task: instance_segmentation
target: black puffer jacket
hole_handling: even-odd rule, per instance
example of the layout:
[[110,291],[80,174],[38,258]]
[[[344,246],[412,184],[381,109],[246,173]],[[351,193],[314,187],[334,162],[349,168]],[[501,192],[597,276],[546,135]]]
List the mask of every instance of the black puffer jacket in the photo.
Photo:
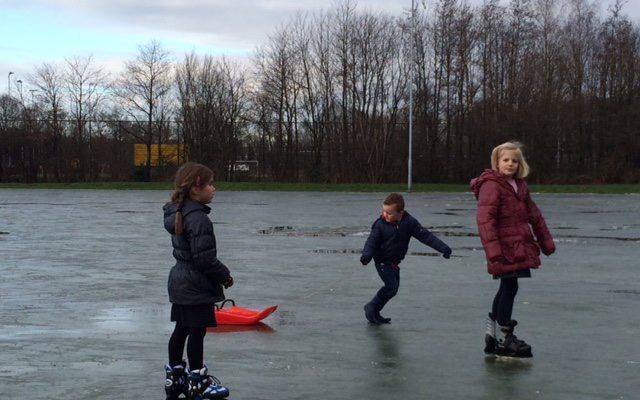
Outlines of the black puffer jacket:
[[390,223],[385,221],[383,217],[378,218],[372,225],[370,234],[365,244],[362,254],[362,260],[368,262],[373,258],[376,263],[380,263],[399,264],[404,258],[407,252],[411,237],[415,237],[421,242],[444,254],[451,254],[451,248],[443,242],[420,224],[415,218],[405,211],[401,220],[397,223]]
[[182,208],[183,220],[183,233],[179,236],[175,234],[175,215],[178,207],[172,203],[164,204],[164,227],[172,235],[173,255],[176,259],[176,263],[171,270],[168,279],[168,292],[171,303],[186,305],[199,305],[212,304],[225,299],[222,284],[229,279],[230,273],[227,267],[217,259],[216,241],[212,223],[208,216],[211,209],[207,206],[197,202],[187,200]]

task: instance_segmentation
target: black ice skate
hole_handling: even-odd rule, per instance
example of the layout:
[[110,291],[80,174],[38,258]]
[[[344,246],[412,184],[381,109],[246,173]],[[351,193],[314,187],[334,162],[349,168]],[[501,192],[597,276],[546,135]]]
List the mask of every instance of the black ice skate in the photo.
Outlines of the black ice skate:
[[519,358],[528,358],[532,357],[531,346],[522,340],[518,339],[513,333],[514,329],[517,324],[516,320],[511,320],[500,326],[501,333],[500,338],[496,341],[495,352],[496,357],[497,356]]
[[496,345],[497,341],[496,336],[496,321],[494,315],[490,312],[488,315],[486,322],[485,344],[484,353],[487,354],[495,354]]
[[188,388],[187,377],[188,371],[186,371],[186,364],[184,361],[180,364],[173,367],[165,365],[166,378],[165,385],[166,400],[176,400],[180,398],[187,398],[188,394]]

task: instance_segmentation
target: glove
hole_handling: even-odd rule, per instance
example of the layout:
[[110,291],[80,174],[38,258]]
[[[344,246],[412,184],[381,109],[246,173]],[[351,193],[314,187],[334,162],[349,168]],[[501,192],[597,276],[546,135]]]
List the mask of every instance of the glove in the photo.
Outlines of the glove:
[[369,259],[368,261],[367,259],[363,254],[360,258],[360,261],[362,265],[366,265],[369,263]]
[[444,253],[443,252],[443,257],[446,259],[450,259],[452,252],[449,248],[449,251],[448,251]]
[[234,282],[233,278],[230,275],[229,277],[225,283],[223,285],[225,289],[229,288],[229,287],[233,286]]
[[549,256],[555,252],[556,248],[554,243],[552,239],[548,241],[543,243],[545,245],[540,245],[542,243],[538,243],[541,250],[544,255]]

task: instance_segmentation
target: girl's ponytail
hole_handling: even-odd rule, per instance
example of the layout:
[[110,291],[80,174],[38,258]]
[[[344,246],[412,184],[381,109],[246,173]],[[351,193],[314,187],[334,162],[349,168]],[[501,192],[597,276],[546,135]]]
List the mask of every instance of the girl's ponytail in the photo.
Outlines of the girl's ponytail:
[[182,208],[186,199],[188,195],[189,189],[187,186],[182,188],[177,188],[174,192],[172,196],[172,202],[177,205],[177,210],[175,218],[175,231],[176,235],[181,235],[183,231],[183,221]]
[[182,213],[180,209],[178,209],[177,213],[176,211],[175,222],[175,234],[179,236],[180,235],[181,235],[183,230],[182,223]]

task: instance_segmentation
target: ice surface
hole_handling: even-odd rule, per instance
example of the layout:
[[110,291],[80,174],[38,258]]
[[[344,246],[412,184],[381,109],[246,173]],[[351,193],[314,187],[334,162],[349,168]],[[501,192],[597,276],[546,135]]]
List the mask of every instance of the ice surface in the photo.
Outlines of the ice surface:
[[[226,293],[241,306],[259,309],[279,303],[278,311],[254,329],[226,329],[206,335],[205,359],[211,369],[231,390],[233,399],[627,399],[638,398],[640,369],[640,195],[534,195],[555,237],[558,249],[530,279],[522,279],[513,314],[520,321],[517,334],[533,346],[534,359],[529,363],[507,363],[486,359],[482,353],[485,317],[498,284],[486,272],[483,253],[475,226],[475,204],[472,194],[407,194],[407,210],[452,247],[454,257],[447,261],[417,241],[412,242],[409,255],[402,264],[400,292],[382,312],[393,320],[388,326],[368,326],[361,309],[381,284],[373,268],[359,266],[359,254],[373,220],[378,216],[385,193],[218,192],[212,212],[221,260],[231,268],[236,284]],[[162,191],[29,190],[0,189],[0,389],[1,399],[51,398],[80,399],[162,399],[167,341],[171,331],[165,281],[172,262],[169,236],[163,229],[161,208],[170,193]]]

